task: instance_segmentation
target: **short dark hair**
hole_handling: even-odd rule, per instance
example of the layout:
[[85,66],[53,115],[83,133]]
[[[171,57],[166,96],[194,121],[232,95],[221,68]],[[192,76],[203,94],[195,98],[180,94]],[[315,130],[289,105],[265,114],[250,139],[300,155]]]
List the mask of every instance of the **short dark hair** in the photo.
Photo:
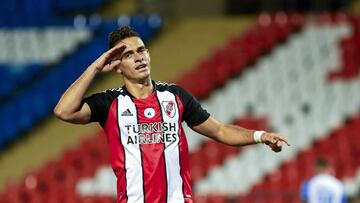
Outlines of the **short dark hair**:
[[315,165],[318,167],[323,168],[327,168],[329,166],[329,162],[326,158],[322,157],[318,157],[315,161]]
[[118,42],[124,39],[131,37],[139,37],[139,34],[135,31],[129,26],[123,26],[114,31],[110,32],[108,39],[109,46],[109,50],[110,49],[115,46]]

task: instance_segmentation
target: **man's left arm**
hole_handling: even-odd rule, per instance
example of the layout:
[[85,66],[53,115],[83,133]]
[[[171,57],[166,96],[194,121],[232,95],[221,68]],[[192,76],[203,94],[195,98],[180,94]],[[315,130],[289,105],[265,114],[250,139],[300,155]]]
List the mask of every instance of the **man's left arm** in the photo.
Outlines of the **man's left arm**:
[[255,144],[259,142],[263,143],[269,146],[273,151],[277,152],[281,151],[283,143],[290,145],[285,137],[279,134],[273,133],[263,132],[251,130],[234,125],[230,124],[226,124],[221,122],[210,116],[208,119],[200,124],[190,127],[195,131],[199,133],[215,140],[221,143],[232,146],[242,146],[246,145]]

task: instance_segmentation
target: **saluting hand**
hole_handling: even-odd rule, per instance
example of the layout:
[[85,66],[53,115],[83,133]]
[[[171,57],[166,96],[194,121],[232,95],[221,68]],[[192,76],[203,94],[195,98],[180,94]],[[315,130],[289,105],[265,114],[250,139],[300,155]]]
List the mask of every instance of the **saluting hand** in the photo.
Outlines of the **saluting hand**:
[[120,43],[116,46],[115,46],[102,54],[97,60],[93,62],[91,66],[94,66],[97,70],[99,72],[108,72],[113,71],[115,67],[119,65],[121,62],[119,58],[118,59],[119,54],[120,54],[124,51],[126,47],[127,46],[122,43]]
[[290,146],[287,139],[283,136],[279,134],[273,133],[269,133],[265,132],[261,137],[262,143],[266,144],[267,145],[275,152],[279,152],[283,149],[282,148],[283,143],[288,144],[286,145]]

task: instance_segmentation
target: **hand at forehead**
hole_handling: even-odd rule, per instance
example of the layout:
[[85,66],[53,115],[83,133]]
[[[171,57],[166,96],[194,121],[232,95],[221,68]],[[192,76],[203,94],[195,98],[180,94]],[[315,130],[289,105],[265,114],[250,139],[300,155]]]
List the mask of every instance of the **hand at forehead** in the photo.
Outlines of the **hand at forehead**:
[[121,42],[109,50],[109,54],[111,57],[116,56],[122,53],[123,53],[123,52],[126,48],[127,46],[123,43]]

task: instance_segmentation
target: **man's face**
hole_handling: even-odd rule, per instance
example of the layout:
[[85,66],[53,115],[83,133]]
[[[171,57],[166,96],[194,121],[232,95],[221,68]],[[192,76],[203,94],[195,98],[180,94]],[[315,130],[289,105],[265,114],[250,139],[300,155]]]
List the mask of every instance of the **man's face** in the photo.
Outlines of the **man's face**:
[[119,70],[123,75],[126,79],[133,80],[141,80],[145,79],[150,76],[150,58],[149,53],[144,44],[142,40],[138,37],[131,37],[124,39],[119,42],[126,46],[125,50],[120,54],[119,58],[121,62],[119,66]]

